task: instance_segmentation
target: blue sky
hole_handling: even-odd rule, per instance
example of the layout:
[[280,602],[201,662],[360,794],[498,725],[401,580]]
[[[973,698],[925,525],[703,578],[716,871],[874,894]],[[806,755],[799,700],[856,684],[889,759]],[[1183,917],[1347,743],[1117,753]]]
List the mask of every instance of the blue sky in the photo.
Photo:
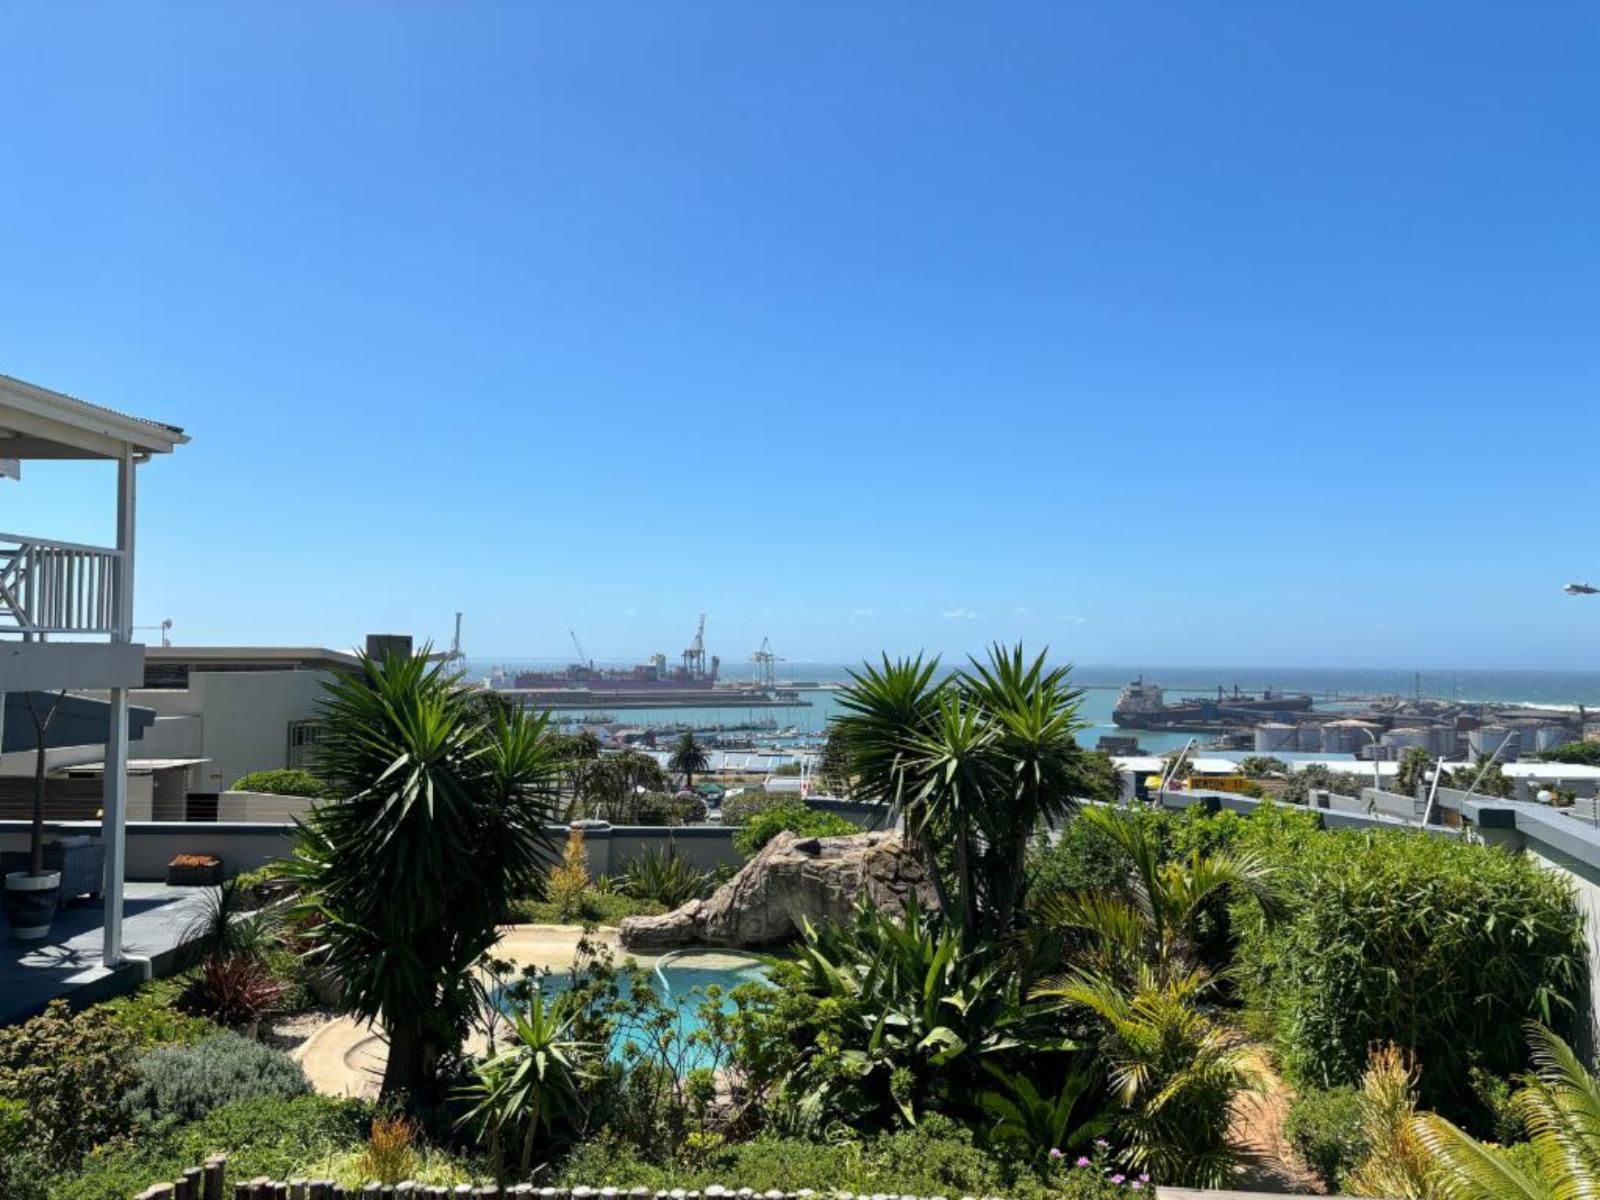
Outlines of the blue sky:
[[[1600,667],[1600,602],[1563,597],[1561,583],[1600,574],[1595,495],[1600,468],[1600,9],[1575,3],[709,4],[633,3],[0,6],[0,371],[189,428],[193,444],[142,471],[139,621],[174,618],[178,640],[348,644],[379,627],[447,638],[451,611],[466,609],[468,651],[481,656],[564,656],[574,627],[597,658],[677,652],[705,610],[712,649],[741,661],[767,634],[790,658],[830,659],[1021,637],[1079,662],[1534,667]],[[0,528],[97,541],[110,535],[110,481],[101,468],[39,465],[0,489]]]

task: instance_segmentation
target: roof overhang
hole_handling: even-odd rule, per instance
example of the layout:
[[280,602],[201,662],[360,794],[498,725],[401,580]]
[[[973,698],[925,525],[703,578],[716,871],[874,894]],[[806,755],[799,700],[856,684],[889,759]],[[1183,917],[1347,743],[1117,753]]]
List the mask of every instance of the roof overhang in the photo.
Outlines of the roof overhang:
[[170,451],[189,440],[180,428],[110,410],[0,374],[0,459],[120,459],[130,449],[139,458]]

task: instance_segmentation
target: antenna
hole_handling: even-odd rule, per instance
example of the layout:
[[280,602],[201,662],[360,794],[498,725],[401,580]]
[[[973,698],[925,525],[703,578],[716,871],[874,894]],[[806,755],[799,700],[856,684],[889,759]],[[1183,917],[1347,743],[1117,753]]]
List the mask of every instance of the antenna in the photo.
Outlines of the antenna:
[[161,645],[165,648],[171,648],[170,632],[173,626],[172,618],[166,618],[158,625],[133,626],[134,631],[145,629],[159,629],[161,633]]

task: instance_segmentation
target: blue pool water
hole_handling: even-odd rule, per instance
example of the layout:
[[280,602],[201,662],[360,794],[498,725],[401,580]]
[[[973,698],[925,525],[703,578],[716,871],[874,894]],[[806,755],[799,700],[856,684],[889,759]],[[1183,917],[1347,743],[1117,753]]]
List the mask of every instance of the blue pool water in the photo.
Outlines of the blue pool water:
[[[645,975],[657,995],[668,1001],[676,1013],[676,1026],[672,1033],[673,1045],[669,1053],[684,1071],[717,1065],[711,1049],[693,1043],[693,1036],[703,1028],[698,1011],[712,986],[722,989],[722,1012],[730,1013],[735,1009],[729,994],[738,985],[767,982],[766,968],[759,960],[716,952],[717,966],[696,966],[692,958],[680,964],[668,954],[656,968],[645,969]],[[642,1030],[620,1028],[609,1051],[614,1061],[632,1061],[628,1044],[641,1041]],[[568,973],[556,972],[541,978],[540,989],[548,996],[568,990],[572,984]],[[624,995],[630,994],[630,982],[624,977],[621,988]],[[729,958],[740,958],[740,966],[726,965]]]

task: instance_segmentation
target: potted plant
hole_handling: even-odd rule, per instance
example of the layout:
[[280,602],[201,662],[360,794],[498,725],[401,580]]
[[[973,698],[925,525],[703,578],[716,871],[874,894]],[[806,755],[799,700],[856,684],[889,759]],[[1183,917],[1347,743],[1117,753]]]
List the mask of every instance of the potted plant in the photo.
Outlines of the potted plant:
[[57,693],[48,711],[42,717],[34,704],[32,693],[25,693],[27,705],[35,727],[36,751],[32,821],[30,836],[30,864],[28,870],[8,873],[5,880],[6,911],[14,938],[18,940],[39,940],[48,934],[58,903],[61,877],[59,871],[46,871],[44,865],[44,812],[46,788],[47,732],[65,694],[65,689]]

